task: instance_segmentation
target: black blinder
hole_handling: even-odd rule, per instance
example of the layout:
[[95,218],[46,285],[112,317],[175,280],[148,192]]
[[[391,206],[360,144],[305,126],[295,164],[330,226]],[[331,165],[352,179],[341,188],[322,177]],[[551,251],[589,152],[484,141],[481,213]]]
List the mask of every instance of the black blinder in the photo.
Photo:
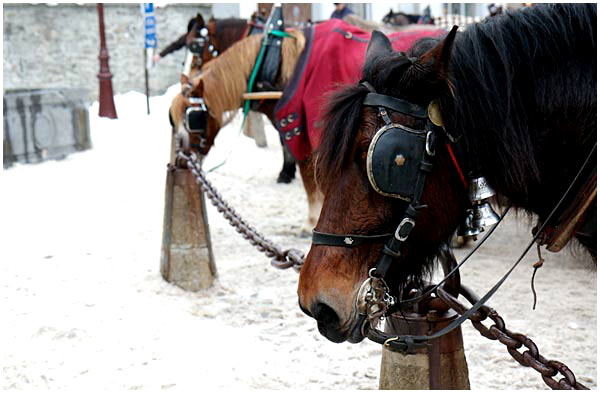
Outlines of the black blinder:
[[196,38],[189,44],[188,48],[190,51],[196,55],[201,56],[206,42],[205,38]]
[[200,134],[201,136],[205,136],[207,131],[208,111],[204,103],[203,99],[199,98],[189,98],[193,106],[186,108],[184,124],[187,131],[192,134]]
[[367,172],[370,183],[377,192],[383,195],[397,198],[411,202],[415,196],[420,166],[426,147],[427,131],[416,130],[397,124],[390,123],[381,128],[373,138],[368,149],[367,162]]

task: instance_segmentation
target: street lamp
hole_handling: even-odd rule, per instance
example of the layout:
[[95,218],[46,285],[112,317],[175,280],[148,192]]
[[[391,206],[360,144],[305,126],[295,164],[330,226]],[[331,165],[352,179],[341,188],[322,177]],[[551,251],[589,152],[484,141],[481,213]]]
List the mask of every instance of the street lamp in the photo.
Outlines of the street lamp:
[[110,73],[108,61],[109,57],[105,41],[104,19],[102,3],[98,3],[97,8],[99,20],[100,38],[100,53],[99,57],[100,63],[100,71],[97,76],[98,76],[100,88],[99,95],[99,116],[115,119],[117,118],[113,97],[112,82],[111,83],[112,74]]

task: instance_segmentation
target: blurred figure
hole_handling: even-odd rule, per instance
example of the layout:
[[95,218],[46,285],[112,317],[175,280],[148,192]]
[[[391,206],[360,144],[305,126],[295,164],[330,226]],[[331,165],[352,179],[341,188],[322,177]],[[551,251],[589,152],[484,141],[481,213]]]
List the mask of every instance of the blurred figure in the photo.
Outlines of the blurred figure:
[[419,19],[418,24],[434,24],[434,21],[432,17],[431,16],[431,10],[429,6],[428,6],[424,9],[423,14]]
[[346,16],[355,13],[348,7],[347,7],[345,3],[334,3],[335,6],[335,10],[331,15],[330,19],[342,19]]

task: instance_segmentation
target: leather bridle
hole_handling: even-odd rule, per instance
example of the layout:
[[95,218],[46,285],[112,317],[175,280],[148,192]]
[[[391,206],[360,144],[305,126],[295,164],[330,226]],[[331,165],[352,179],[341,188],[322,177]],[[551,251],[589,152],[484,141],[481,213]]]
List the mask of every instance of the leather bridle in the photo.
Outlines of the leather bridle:
[[[184,144],[189,147],[195,148],[198,152],[202,152],[206,147],[208,143],[207,134],[208,126],[207,122],[208,110],[204,99],[200,97],[191,97],[190,94],[193,86],[189,79],[182,93],[185,98],[189,101],[189,105],[186,109],[184,115],[184,127],[190,135],[184,135]],[[201,69],[203,62],[203,54],[206,47],[214,59],[220,54],[215,45],[211,40],[212,36],[206,27],[202,27],[200,30],[196,30],[196,35],[192,41],[187,47],[189,53],[195,61],[195,66]],[[184,66],[184,74],[191,71],[191,61],[186,60],[186,66]],[[191,141],[191,136],[198,140],[198,144]],[[186,67],[190,68],[186,71]]]
[[[393,261],[401,256],[401,248],[415,225],[415,220],[419,212],[427,205],[420,205],[419,200],[422,195],[426,175],[431,172],[432,167],[431,158],[435,155],[434,142],[423,153],[413,197],[408,206],[394,234],[364,235],[325,233],[313,230],[313,244],[351,248],[367,243],[386,242],[374,268],[370,269],[369,276],[361,285],[356,297],[356,303],[360,316],[361,331],[363,335],[393,350],[403,352],[411,352],[417,347],[423,347],[429,341],[445,335],[460,325],[489,300],[523,259],[529,250],[543,233],[544,229],[557,213],[560,206],[583,175],[588,165],[594,158],[597,146],[595,142],[581,167],[560,199],[536,232],[528,245],[517,260],[497,283],[469,309],[442,329],[429,335],[416,336],[412,335],[392,336],[377,330],[375,317],[380,318],[389,314],[401,303],[413,303],[425,298],[455,273],[467,260],[489,237],[497,227],[497,222],[474,249],[437,284],[418,297],[398,302],[389,295],[389,290],[384,278]],[[377,107],[387,126],[392,124],[386,110],[388,109],[422,119],[424,113],[429,113],[427,109],[398,98],[377,94],[374,89],[368,82],[362,81],[362,85],[368,88],[369,92],[363,101],[363,105]],[[433,124],[429,115],[424,131],[433,140],[437,129],[441,129],[451,142],[456,142],[444,129]],[[506,208],[499,221],[505,217],[510,208]],[[366,330],[370,322],[370,329]]]
[[401,256],[401,249],[415,225],[419,212],[428,206],[420,204],[426,177],[432,170],[433,166],[432,160],[435,155],[435,139],[437,126],[434,125],[428,117],[428,112],[426,108],[395,97],[379,94],[375,90],[368,82],[362,80],[360,84],[366,87],[369,91],[363,101],[363,106],[374,106],[385,123],[384,127],[395,127],[401,129],[407,129],[403,125],[392,123],[388,114],[388,110],[397,112],[427,121],[425,128],[421,130],[410,130],[421,133],[425,136],[426,144],[419,164],[414,193],[405,212],[393,234],[383,234],[367,236],[363,235],[325,233],[313,229],[313,244],[352,248],[367,243],[386,242],[375,266],[369,273],[370,277],[383,280],[393,261]]
[[187,78],[187,82],[183,90],[184,97],[188,97],[192,87],[190,80],[190,75],[193,65],[199,70],[203,67],[203,54],[206,47],[213,59],[220,55],[216,45],[212,40],[212,36],[206,27],[202,27],[200,30],[196,29],[195,35],[191,42],[186,46],[187,50],[187,55],[182,72]]

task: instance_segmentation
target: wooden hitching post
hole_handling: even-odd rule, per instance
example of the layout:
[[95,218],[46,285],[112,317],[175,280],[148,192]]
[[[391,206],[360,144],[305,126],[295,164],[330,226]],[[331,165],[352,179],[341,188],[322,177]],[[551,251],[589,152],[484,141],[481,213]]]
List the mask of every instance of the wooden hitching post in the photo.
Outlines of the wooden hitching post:
[[[173,170],[168,169],[166,182],[162,248],[161,253],[161,274],[165,280],[187,290],[196,291],[211,287],[216,275],[216,268],[212,251],[204,194],[196,183],[193,175],[189,170],[178,168]],[[171,163],[174,164],[174,156],[175,138],[172,138]]]
[[[404,354],[392,351],[383,346],[379,388],[383,390],[463,390],[470,389],[466,359],[464,353],[462,334],[460,326],[444,336],[431,341],[427,348],[418,348],[414,354]],[[435,311],[431,311],[426,315],[404,312],[404,316],[398,314],[394,314],[387,318],[384,332],[393,335],[424,335],[431,334],[445,327],[457,316],[451,311],[441,314]]]

